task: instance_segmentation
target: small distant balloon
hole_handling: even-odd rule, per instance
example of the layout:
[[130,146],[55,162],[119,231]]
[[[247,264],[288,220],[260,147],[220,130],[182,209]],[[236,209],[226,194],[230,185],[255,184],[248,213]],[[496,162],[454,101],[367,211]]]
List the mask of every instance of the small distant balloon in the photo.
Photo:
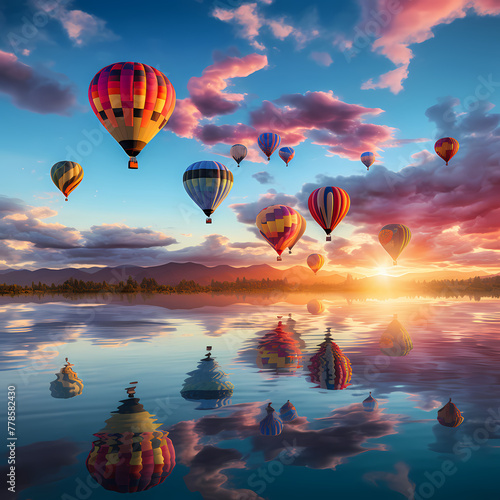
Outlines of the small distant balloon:
[[331,233],[347,214],[350,207],[350,199],[348,193],[342,189],[337,187],[323,187],[317,189],[310,194],[308,201],[308,207],[312,216],[323,229],[327,236],[325,241],[331,241]]
[[264,133],[259,136],[258,140],[258,144],[260,148],[266,156],[269,162],[271,156],[275,150],[279,147],[281,140],[280,136],[275,133]]
[[378,236],[380,243],[393,260],[393,264],[397,266],[397,259],[409,243],[411,239],[411,232],[409,228],[402,224],[388,224],[381,229]]
[[460,411],[456,406],[451,400],[451,397],[448,403],[442,408],[438,411],[438,415],[437,419],[441,425],[452,428],[461,425],[464,419]]
[[206,223],[212,223],[211,215],[228,195],[232,188],[233,184],[233,174],[227,167],[220,163],[215,161],[201,161],[191,164],[185,171],[183,177],[183,184],[186,191],[195,203],[200,207],[207,217]]
[[293,148],[289,147],[284,147],[279,150],[279,155],[281,159],[285,162],[286,166],[288,166],[289,162],[294,158],[295,152]]
[[368,172],[370,166],[375,162],[375,154],[371,152],[365,152],[363,153],[362,153],[360,158],[362,163],[366,166]]
[[310,314],[315,315],[319,315],[323,313],[325,309],[323,302],[320,301],[316,299],[313,299],[307,303],[307,309]]
[[446,162],[446,166],[448,163],[454,155],[458,152],[459,148],[459,143],[456,139],[449,137],[439,139],[434,146],[436,154],[440,157]]
[[371,412],[378,408],[378,401],[374,398],[372,396],[370,391],[368,398],[365,399],[362,404],[365,411],[370,412]]
[[244,145],[240,144],[236,144],[231,147],[230,152],[231,155],[236,162],[239,168],[241,162],[247,155],[248,151],[246,147]]
[[269,403],[266,409],[267,415],[260,423],[260,430],[261,434],[268,436],[276,436],[282,433],[283,427],[283,422],[280,417],[271,406],[272,403]]
[[68,196],[81,182],[84,174],[83,169],[78,163],[70,161],[61,161],[53,165],[50,173],[52,181],[65,197],[66,201],[68,201]]
[[307,263],[311,270],[316,274],[321,268],[324,265],[325,261],[324,257],[321,255],[316,253],[308,256],[307,261]]

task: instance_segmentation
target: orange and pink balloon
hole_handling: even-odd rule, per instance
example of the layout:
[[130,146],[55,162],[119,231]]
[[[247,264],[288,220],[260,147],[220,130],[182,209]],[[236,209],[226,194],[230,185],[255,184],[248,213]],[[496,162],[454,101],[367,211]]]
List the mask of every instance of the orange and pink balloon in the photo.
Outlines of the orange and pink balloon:
[[321,268],[324,265],[325,261],[324,257],[319,254],[315,253],[310,255],[309,255],[307,259],[307,263],[311,270],[316,274]]

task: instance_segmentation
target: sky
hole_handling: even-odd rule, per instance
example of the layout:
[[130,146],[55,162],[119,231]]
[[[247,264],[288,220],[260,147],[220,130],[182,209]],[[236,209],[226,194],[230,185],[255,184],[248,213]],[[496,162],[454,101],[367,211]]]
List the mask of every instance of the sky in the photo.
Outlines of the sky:
[[[6,0],[0,8],[0,108],[3,143],[3,180],[0,192],[0,268],[24,269],[129,265],[152,266],[174,261],[241,266],[263,264],[285,267],[304,263],[311,252],[326,256],[325,270],[368,274],[444,270],[500,272],[499,113],[500,63],[493,55],[499,30],[500,0],[391,0],[298,2],[294,0],[219,1],[195,0],[135,3],[64,0]],[[119,61],[138,61],[155,67],[168,77],[177,92],[176,108],[166,126],[139,155],[139,170],[127,170],[127,156],[91,111],[87,95],[89,83],[101,68]],[[184,190],[181,177],[190,163],[213,159],[226,165],[234,174],[234,187],[214,214],[212,226]],[[281,264],[255,228],[256,213],[273,203],[295,207],[308,220],[305,235]],[[324,232],[308,213],[307,198],[314,188],[338,185],[351,197],[351,210],[326,244]],[[403,223],[412,229],[412,239],[399,260],[397,272],[377,239],[380,228],[389,223]],[[67,202],[50,180],[50,167],[60,160],[78,161],[85,171],[84,179]],[[282,146],[292,146],[297,153],[287,168],[275,152],[269,164],[256,146],[258,134],[270,131],[280,133]],[[434,141],[448,135],[460,141],[460,150],[447,167],[434,152]],[[239,169],[228,153],[233,143],[247,144],[250,153]],[[374,151],[378,159],[368,172],[358,159],[363,151]]]

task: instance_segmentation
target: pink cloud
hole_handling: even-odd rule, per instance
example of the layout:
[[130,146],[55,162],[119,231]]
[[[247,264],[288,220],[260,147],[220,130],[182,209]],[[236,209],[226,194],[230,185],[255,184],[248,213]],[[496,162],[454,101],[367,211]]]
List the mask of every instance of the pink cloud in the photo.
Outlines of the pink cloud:
[[328,67],[329,66],[333,63],[333,60],[330,55],[326,52],[320,52],[314,51],[310,53],[310,58],[318,64],[324,66]]

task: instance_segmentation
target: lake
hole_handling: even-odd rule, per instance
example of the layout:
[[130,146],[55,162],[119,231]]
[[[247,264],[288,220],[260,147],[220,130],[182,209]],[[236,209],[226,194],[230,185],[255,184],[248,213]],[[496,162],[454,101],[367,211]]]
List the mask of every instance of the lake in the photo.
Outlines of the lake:
[[[2,428],[7,430],[8,387],[15,387],[15,435],[14,447],[16,493],[5,497],[23,500],[119,499],[117,491],[135,491],[143,499],[301,499],[305,498],[448,499],[499,498],[497,479],[500,453],[500,312],[498,300],[422,299],[359,300],[332,295],[271,294],[242,296],[207,295],[37,296],[0,297],[0,322],[3,401]],[[288,399],[296,407],[296,419],[277,425],[278,435],[263,435],[259,428],[270,402],[277,416]],[[465,420],[453,428],[437,421],[438,411],[451,399]],[[141,457],[152,457],[168,457],[170,465],[141,470]],[[109,462],[102,478],[94,470],[103,456]],[[59,374],[67,357],[72,366]],[[333,359],[324,353],[335,345]],[[377,403],[364,402],[371,392]],[[2,477],[10,471],[2,460]],[[118,464],[109,465],[111,451]]]

